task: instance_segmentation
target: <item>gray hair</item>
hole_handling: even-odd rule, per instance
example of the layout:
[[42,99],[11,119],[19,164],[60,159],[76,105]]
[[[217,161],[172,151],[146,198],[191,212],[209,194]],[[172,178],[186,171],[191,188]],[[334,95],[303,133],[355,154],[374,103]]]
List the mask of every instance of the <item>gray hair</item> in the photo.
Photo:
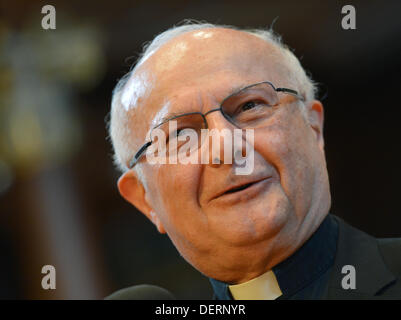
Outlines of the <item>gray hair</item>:
[[[166,43],[182,34],[201,29],[223,28],[236,30],[248,33],[258,37],[277,47],[282,55],[283,61],[290,72],[288,75],[293,82],[298,85],[299,93],[304,96],[306,101],[314,100],[317,89],[315,84],[302,67],[299,61],[289,48],[281,42],[281,37],[274,33],[272,29],[240,29],[236,27],[227,25],[219,25],[188,20],[181,25],[173,27],[156,36],[153,40],[145,45],[138,59],[129,72],[120,79],[113,91],[112,98],[109,128],[109,135],[111,139],[114,151],[114,163],[123,173],[129,169],[127,164],[133,156],[135,151],[130,138],[132,133],[132,129],[130,125],[130,118],[127,113],[129,113],[121,107],[121,97],[129,78],[146,59]],[[138,176],[144,183],[140,162],[134,167]]]

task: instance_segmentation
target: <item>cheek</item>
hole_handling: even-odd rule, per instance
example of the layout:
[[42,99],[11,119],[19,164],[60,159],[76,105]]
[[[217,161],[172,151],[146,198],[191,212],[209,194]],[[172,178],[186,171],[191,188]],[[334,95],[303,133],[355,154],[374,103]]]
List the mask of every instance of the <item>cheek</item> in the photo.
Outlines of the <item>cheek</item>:
[[200,165],[181,165],[177,164],[160,166],[154,176],[154,184],[156,189],[152,190],[152,204],[157,211],[161,221],[170,239],[184,258],[191,263],[195,261],[196,257],[206,255],[210,250],[210,239],[205,238],[209,228],[207,218],[204,214],[199,205],[198,198],[198,188],[202,171]]
[[161,165],[155,170],[157,173],[154,178],[154,184],[158,190],[155,191],[158,193],[158,199],[154,200],[160,200],[165,206],[172,207],[170,206],[178,207],[185,206],[189,204],[193,204],[196,199],[197,192],[196,187],[198,185],[199,175],[197,166],[193,165],[168,164],[166,165]]
[[175,234],[181,237],[188,237],[187,232],[193,232],[202,217],[198,201],[198,189],[201,169],[199,165],[192,165],[170,164],[168,165],[161,165],[154,169],[153,183],[154,189],[151,190],[151,198],[152,204],[159,214],[161,220],[167,232],[173,236]]
[[255,148],[276,170],[283,190],[295,208],[303,206],[301,202],[308,202],[311,195],[307,192],[313,187],[314,175],[314,165],[313,156],[314,152],[309,131],[304,121],[298,117],[289,117],[285,119],[278,119],[270,126],[259,131],[255,137]]

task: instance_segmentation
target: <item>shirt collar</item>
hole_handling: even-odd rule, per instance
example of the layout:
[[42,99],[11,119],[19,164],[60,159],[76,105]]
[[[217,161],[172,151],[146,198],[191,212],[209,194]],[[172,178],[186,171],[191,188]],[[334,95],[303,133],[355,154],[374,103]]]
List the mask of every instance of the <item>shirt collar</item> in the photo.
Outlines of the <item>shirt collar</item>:
[[274,272],[271,270],[247,282],[235,285],[228,285],[231,294],[235,300],[273,300],[283,295],[280,288]]
[[[331,215],[328,215],[323,221],[319,227],[311,237],[295,253],[285,260],[272,268],[272,270],[254,280],[261,280],[266,279],[266,275],[270,272],[273,272],[279,288],[283,294],[280,298],[290,297],[317,279],[333,265],[335,256],[338,234],[338,228],[337,223]],[[234,299],[229,288],[229,284],[210,278],[209,278],[217,299],[224,300]],[[270,280],[270,286],[274,287],[274,280],[272,283],[272,278],[267,276]],[[261,281],[257,281],[259,286]],[[245,285],[250,283],[249,280]]]

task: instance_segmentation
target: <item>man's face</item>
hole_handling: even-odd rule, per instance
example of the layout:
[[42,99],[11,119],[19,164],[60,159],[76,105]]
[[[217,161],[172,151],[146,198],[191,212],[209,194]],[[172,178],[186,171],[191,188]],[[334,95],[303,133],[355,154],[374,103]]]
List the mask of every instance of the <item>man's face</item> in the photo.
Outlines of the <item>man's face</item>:
[[[131,202],[139,208],[151,208],[156,216],[160,230],[165,230],[183,257],[196,268],[206,275],[219,280],[234,283],[246,281],[263,273],[295,251],[311,234],[323,219],[330,206],[329,188],[323,148],[322,127],[322,107],[317,101],[305,105],[292,95],[279,94],[280,106],[264,126],[254,130],[254,171],[248,176],[235,175],[235,164],[148,164],[144,156],[140,164],[147,183],[143,200],[127,191],[126,179],[132,179],[132,174],[126,174],[120,180],[120,192]],[[278,49],[258,38],[242,32],[224,29],[206,29],[182,35],[166,44],[144,62],[130,81],[142,83],[146,88],[146,93],[136,108],[133,120],[134,141],[139,148],[148,137],[149,129],[169,113],[178,114],[197,111],[205,113],[219,106],[222,100],[234,90],[260,81],[270,81],[277,87],[283,87],[299,90],[299,85],[293,81]],[[209,129],[231,129],[235,128],[219,111],[207,115]],[[246,186],[243,190],[225,192],[239,186]],[[302,112],[303,107],[307,109],[306,114],[311,121],[306,120]]]

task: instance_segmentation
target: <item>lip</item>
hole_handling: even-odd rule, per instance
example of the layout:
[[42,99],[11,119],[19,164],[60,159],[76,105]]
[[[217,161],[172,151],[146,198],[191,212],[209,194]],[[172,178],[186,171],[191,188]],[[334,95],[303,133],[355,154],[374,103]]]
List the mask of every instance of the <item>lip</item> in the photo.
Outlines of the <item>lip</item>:
[[[232,201],[238,200],[237,201],[247,200],[252,198],[258,195],[261,190],[265,187],[272,181],[272,177],[269,176],[264,178],[242,183],[237,185],[231,186],[225,190],[213,197],[211,201],[217,200]],[[230,192],[228,191],[246,186],[245,188],[236,191]]]

